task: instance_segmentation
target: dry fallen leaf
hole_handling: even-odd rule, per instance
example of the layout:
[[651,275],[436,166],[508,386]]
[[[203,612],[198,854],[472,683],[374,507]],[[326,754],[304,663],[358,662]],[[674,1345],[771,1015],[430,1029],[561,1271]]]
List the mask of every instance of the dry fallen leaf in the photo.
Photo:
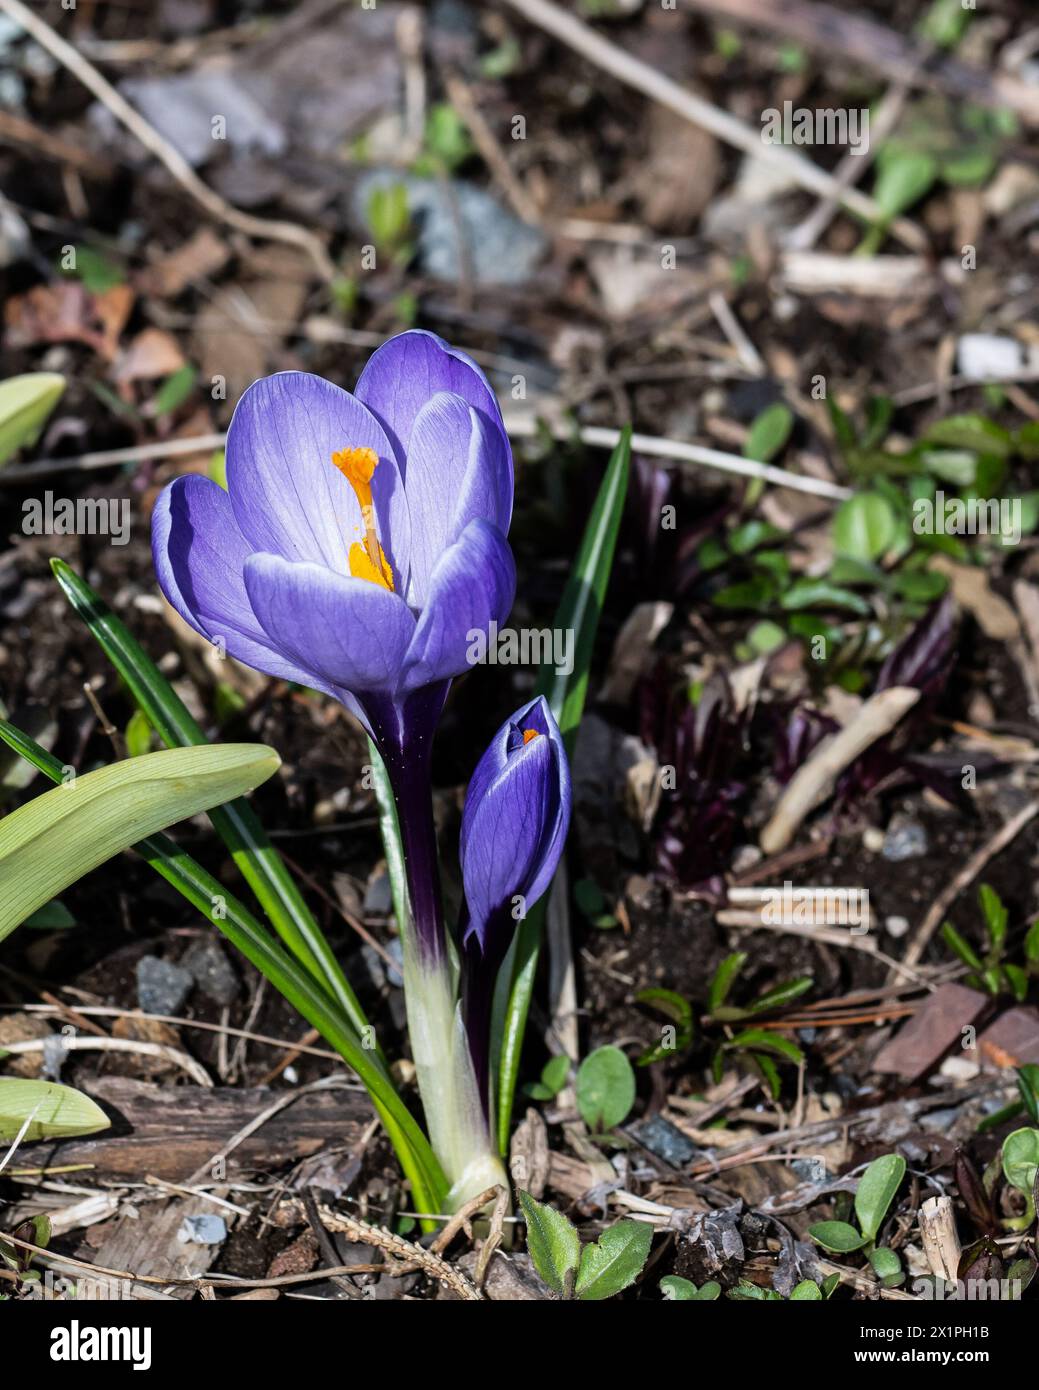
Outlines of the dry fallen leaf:
[[30,347],[46,343],[69,342],[83,343],[104,358],[111,360],[117,352],[119,339],[134,303],[134,291],[127,285],[118,285],[94,295],[77,280],[59,280],[49,284],[36,286],[24,294],[12,297],[5,305],[6,345],[11,348]]
[[173,299],[189,286],[217,273],[230,258],[230,248],[209,226],[204,226],[174,250],[158,259],[146,268],[136,280],[142,293]]
[[140,380],[152,380],[163,379],[180,369],[186,363],[175,337],[160,328],[149,327],[137,334],[118,358],[112,373],[113,381],[124,383]]

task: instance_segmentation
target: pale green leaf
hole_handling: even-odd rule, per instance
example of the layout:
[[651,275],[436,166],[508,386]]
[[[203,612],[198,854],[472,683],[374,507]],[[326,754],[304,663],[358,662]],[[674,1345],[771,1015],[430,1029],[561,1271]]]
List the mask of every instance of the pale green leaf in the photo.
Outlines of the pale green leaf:
[[166,750],[119,762],[86,774],[37,797],[0,820],[0,940],[35,911],[99,864],[160,829],[251,791],[271,776],[281,763],[277,753],[262,744],[238,744]]
[[65,379],[58,373],[38,372],[15,376],[0,383],[0,465],[6,462],[22,448],[34,443],[65,389]]
[[17,1137],[26,1121],[31,1116],[31,1121],[23,1136],[23,1142],[45,1138],[59,1138],[89,1134],[109,1127],[111,1121],[91,1098],[73,1088],[52,1082],[17,1078],[0,1078],[0,1141],[11,1142]]

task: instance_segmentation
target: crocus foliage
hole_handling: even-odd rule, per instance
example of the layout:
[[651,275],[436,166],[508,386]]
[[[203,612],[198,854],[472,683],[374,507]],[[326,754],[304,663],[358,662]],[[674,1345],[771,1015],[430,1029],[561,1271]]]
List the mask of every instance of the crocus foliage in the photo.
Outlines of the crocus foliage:
[[[344,704],[365,725],[385,764],[396,804],[411,911],[405,932],[409,1022],[433,1144],[458,1152],[445,1169],[454,1185],[477,1147],[488,1145],[488,1019],[493,983],[517,919],[547,888],[561,853],[569,816],[569,776],[559,732],[545,702],[536,700],[507,721],[478,766],[466,806],[462,851],[466,904],[458,942],[462,978],[457,976],[443,918],[430,790],[430,744],[452,680],[468,668],[473,633],[506,621],[515,593],[515,566],[507,538],[513,503],[513,462],[500,410],[485,376],[471,359],[430,333],[401,333],[375,351],[352,394],[310,373],[286,372],[255,382],[238,402],[227,437],[227,490],[201,476],[180,477],[161,494],[153,519],[153,556],[159,582],[170,603],[194,629],[248,666],[323,692]],[[484,1133],[459,1146],[446,1131],[472,1123],[473,1097],[478,1091]],[[455,1074],[445,1090],[444,1069]]]

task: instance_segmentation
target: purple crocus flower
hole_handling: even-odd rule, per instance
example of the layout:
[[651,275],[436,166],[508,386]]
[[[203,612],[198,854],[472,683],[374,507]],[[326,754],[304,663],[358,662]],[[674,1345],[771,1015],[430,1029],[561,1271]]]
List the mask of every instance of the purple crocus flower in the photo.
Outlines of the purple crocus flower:
[[485,376],[470,358],[427,331],[410,331],[391,339],[372,355],[352,394],[308,372],[284,372],[259,380],[244,393],[235,410],[226,443],[227,490],[199,475],[180,477],[162,492],[152,520],[153,557],[159,582],[170,603],[194,629],[252,668],[320,690],[338,699],[362,720],[381,751],[394,787],[420,938],[429,954],[439,956],[443,942],[432,823],[427,810],[429,745],[452,678],[467,669],[468,633],[506,620],[515,592],[515,566],[506,538],[512,511],[514,466],[501,414]]
[[463,1009],[477,1079],[486,1105],[490,1014],[495,979],[510,944],[517,922],[548,890],[563,850],[571,813],[571,778],[562,736],[545,698],[539,696],[504,722],[478,764],[469,785],[462,817],[460,854],[465,901]]

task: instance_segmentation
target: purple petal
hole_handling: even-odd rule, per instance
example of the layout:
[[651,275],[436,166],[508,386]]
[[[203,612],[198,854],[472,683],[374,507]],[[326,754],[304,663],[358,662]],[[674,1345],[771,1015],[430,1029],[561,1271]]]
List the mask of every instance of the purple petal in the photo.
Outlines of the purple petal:
[[515,565],[507,540],[497,528],[484,520],[473,520],[456,542],[443,552],[431,576],[429,592],[407,654],[402,691],[409,691],[430,683],[457,675],[469,668],[473,632],[486,633],[491,623],[501,624],[507,616],[515,596]]
[[[470,929],[487,950],[487,930],[511,921],[510,905],[516,895],[522,896],[528,910],[547,890],[561,855],[570,818],[571,790],[568,763],[559,731],[545,701],[541,697],[502,726],[475,771],[467,793],[461,829],[461,859],[466,902],[470,916]],[[542,735],[525,743],[523,735],[530,728]]]
[[424,406],[438,391],[457,395],[481,414],[488,429],[493,465],[492,476],[499,480],[500,492],[497,514],[502,531],[507,532],[512,510],[513,471],[511,450],[498,403],[485,375],[472,359],[434,334],[421,330],[410,330],[389,340],[373,353],[357,381],[356,396],[378,416],[397,451],[397,458],[405,477],[415,421]]
[[429,400],[415,419],[408,454],[405,488],[412,523],[411,576],[408,599],[415,607],[425,603],[433,570],[443,552],[454,542],[472,519],[482,519],[496,525],[504,534],[510,517],[501,514],[502,480],[494,471],[498,465],[492,428],[483,416],[459,397],[440,391]]
[[314,563],[291,563],[279,556],[260,554],[250,556],[245,565],[245,587],[256,618],[273,643],[292,661],[297,661],[329,684],[352,692],[393,689],[415,627],[415,618],[399,596],[370,581],[344,577]]
[[282,653],[275,650],[254,615],[245,590],[243,571],[250,549],[237,526],[228,495],[217,483],[196,474],[175,479],[160,495],[153,512],[151,533],[154,566],[160,587],[173,607],[192,628],[214,643],[222,642],[227,653],[249,666],[279,678],[314,686],[307,669],[288,661]]
[[406,585],[410,527],[402,482],[391,444],[372,413],[349,393],[317,376],[300,372],[286,372],[260,379],[247,389],[237,404],[228,433],[226,454],[228,487],[238,525],[253,551],[282,555],[286,560],[315,562],[342,575],[349,575],[348,558],[350,544],[361,539],[363,530],[359,505],[350,485],[332,462],[332,453],[347,447],[371,447],[380,458],[371,483],[381,544],[393,568],[400,593]]

